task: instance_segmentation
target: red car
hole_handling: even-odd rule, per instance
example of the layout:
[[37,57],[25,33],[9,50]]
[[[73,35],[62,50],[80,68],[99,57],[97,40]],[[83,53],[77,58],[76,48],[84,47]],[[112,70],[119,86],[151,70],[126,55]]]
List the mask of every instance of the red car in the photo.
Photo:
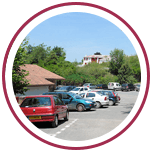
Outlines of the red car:
[[20,107],[23,112],[26,116],[31,122],[50,122],[52,123],[52,127],[57,127],[58,125],[58,120],[64,118],[65,121],[68,121],[69,115],[68,107],[64,103],[58,96],[52,95],[37,95],[33,96],[26,96],[22,103],[21,103]]

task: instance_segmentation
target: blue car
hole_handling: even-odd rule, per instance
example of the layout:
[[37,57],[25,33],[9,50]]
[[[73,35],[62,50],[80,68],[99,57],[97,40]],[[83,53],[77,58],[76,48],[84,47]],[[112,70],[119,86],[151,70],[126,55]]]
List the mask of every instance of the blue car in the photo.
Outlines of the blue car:
[[96,106],[96,102],[92,101],[94,100],[89,99],[85,99],[78,95],[74,93],[68,92],[46,92],[48,93],[43,93],[43,95],[58,95],[63,102],[68,105],[68,109],[71,110],[79,110],[77,111],[81,112],[85,110],[90,110],[91,108],[95,108]]

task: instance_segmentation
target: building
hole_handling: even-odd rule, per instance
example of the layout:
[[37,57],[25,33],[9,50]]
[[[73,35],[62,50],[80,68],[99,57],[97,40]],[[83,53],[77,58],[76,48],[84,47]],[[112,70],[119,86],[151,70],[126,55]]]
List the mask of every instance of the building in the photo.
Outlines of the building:
[[[20,68],[25,70],[29,72],[29,75],[25,77],[28,81],[29,80],[30,85],[26,88],[30,89],[26,92],[25,91],[25,95],[38,95],[43,93],[46,92],[54,90],[56,87],[56,81],[59,80],[64,80],[66,79],[62,77],[43,68],[38,66],[39,65],[25,64],[25,66],[21,66]],[[21,94],[17,94],[16,96],[22,96]]]
[[100,64],[106,62],[110,61],[111,59],[109,55],[101,55],[100,52],[96,52],[96,53],[93,54],[95,55],[91,55],[87,56],[87,54],[83,59],[83,64],[81,65],[78,66],[80,67],[86,65],[89,63],[95,62]]

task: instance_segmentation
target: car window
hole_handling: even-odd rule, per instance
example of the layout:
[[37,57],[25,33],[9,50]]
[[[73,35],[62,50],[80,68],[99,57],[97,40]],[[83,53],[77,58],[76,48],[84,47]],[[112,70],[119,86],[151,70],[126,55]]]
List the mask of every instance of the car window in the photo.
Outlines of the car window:
[[83,88],[81,88],[80,91],[83,91]]
[[71,91],[79,91],[80,88],[75,88]]
[[95,93],[87,93],[86,97],[95,97]]
[[64,105],[64,103],[61,99],[57,97],[58,103],[58,105]]
[[85,91],[89,90],[87,89],[89,88],[84,88]]
[[48,97],[38,97],[36,98],[26,98],[23,102],[20,107],[37,107],[50,106],[51,104],[51,99]]
[[86,83],[82,86],[88,86],[89,84],[90,83]]
[[71,96],[67,94],[63,94],[62,97],[62,99],[67,99],[71,98]]
[[94,84],[90,84],[90,86],[94,86]]
[[107,91],[102,91],[102,94],[105,95],[109,95],[109,92]]
[[58,105],[58,101],[56,96],[53,96],[55,105]]

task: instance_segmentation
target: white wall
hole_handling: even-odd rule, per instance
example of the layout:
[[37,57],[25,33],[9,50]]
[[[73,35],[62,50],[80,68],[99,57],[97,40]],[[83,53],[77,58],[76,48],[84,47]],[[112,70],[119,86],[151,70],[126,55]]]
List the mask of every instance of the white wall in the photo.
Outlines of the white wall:
[[[37,95],[45,93],[43,92],[48,92],[48,86],[41,86],[37,87],[28,87],[26,88],[31,89],[29,90],[26,92],[25,92],[25,96],[30,95]],[[18,94],[15,96],[24,96],[24,95]]]

